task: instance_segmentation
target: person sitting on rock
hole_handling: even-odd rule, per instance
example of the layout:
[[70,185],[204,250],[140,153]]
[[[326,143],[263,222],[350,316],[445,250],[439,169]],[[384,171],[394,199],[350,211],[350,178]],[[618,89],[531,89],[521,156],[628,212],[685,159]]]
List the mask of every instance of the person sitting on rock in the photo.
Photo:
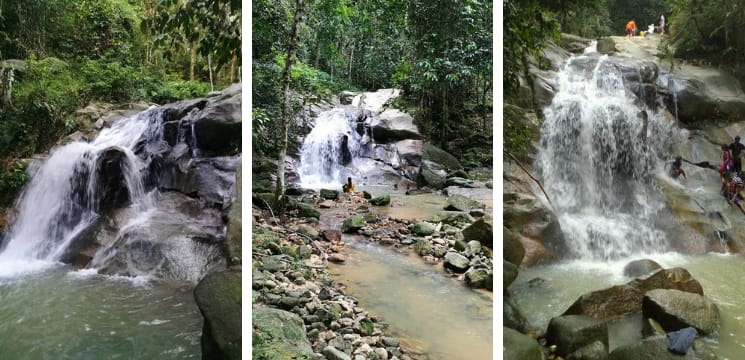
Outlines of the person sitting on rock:
[[687,181],[687,177],[683,169],[682,168],[682,157],[680,156],[676,156],[675,160],[670,164],[671,166],[669,173],[670,177],[674,179],[677,179],[681,174],[683,177],[683,179]]
[[354,193],[354,185],[352,182],[351,177],[348,177],[347,181],[344,185],[343,183],[343,192],[351,194]]
[[741,211],[745,214],[745,204],[739,200],[739,192],[743,187],[743,180],[738,176],[733,173],[730,175],[730,179],[729,183],[728,190],[727,200],[730,205],[736,204]]

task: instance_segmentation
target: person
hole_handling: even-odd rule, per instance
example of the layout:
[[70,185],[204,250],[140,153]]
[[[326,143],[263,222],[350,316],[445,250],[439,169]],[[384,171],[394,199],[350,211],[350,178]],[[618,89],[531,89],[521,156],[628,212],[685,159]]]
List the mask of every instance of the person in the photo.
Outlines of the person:
[[627,23],[626,28],[627,36],[634,36],[636,32],[637,28],[636,29],[636,24],[634,18]]
[[395,183],[393,186],[393,188],[394,190],[398,190],[398,183]]
[[741,156],[742,151],[745,150],[745,146],[740,141],[740,136],[735,136],[733,143],[729,145],[729,149],[731,153],[733,161],[733,171],[738,173],[742,171]]
[[664,35],[665,33],[665,19],[664,12],[662,15],[661,13],[659,26],[660,30],[660,35]]
[[722,143],[721,147],[722,151],[722,159],[723,161],[720,167],[720,174],[725,175],[731,171],[733,166],[732,156],[727,145]]
[[735,204],[745,215],[745,206],[738,197],[739,196],[739,192],[743,187],[743,182],[741,178],[734,173],[730,173],[729,178],[730,178],[727,191],[727,201],[730,205]]
[[676,156],[675,160],[671,163],[671,166],[669,174],[673,179],[677,179],[679,177],[678,176],[682,175],[685,180],[687,181],[687,177],[684,170],[682,168],[682,157],[680,156]]
[[348,177],[347,182],[342,186],[344,194],[345,193],[350,193],[348,194],[354,193],[354,185],[352,182],[351,177]]

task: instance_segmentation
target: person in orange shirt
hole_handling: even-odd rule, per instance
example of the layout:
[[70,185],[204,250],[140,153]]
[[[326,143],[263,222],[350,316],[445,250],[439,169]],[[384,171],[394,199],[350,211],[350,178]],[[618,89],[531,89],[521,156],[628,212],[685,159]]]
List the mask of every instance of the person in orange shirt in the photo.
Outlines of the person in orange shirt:
[[634,36],[636,33],[637,29],[635,21],[633,19],[627,23],[626,28],[627,36]]

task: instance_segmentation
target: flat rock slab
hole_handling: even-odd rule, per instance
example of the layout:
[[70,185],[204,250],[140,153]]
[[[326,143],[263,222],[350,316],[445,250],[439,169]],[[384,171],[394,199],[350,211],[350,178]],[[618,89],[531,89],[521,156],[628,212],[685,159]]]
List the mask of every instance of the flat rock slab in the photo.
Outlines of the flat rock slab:
[[719,311],[716,305],[711,300],[707,299],[701,295],[675,290],[656,289],[646,293],[643,299],[642,309],[644,318],[651,318],[657,321],[665,331],[669,332],[678,330],[688,327],[694,327],[700,333],[706,335],[711,333],[719,327],[720,321]]

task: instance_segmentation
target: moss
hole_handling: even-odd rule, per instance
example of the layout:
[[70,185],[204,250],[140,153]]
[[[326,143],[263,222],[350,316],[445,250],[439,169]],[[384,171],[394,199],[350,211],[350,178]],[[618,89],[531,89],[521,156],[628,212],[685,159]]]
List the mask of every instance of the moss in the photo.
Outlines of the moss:
[[360,326],[363,334],[368,336],[372,334],[374,330],[374,326],[371,320],[370,320],[366,318],[360,321]]

